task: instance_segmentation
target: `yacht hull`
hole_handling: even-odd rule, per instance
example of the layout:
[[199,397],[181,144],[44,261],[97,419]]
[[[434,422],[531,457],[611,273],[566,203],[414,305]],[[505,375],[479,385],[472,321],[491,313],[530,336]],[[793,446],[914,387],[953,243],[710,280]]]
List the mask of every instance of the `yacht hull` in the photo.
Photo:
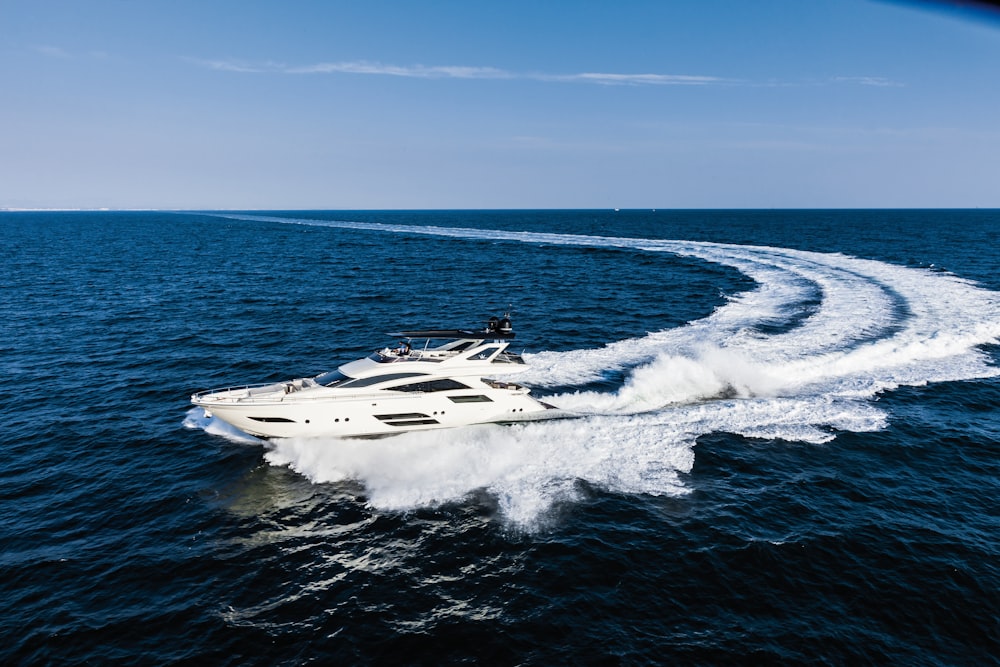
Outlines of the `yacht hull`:
[[384,436],[403,432],[447,428],[476,424],[510,422],[537,419],[551,407],[536,400],[525,390],[498,390],[448,395],[385,395],[293,402],[249,402],[214,400],[210,397],[194,402],[205,410],[207,415],[218,418],[251,435],[268,438],[315,437],[353,437]]

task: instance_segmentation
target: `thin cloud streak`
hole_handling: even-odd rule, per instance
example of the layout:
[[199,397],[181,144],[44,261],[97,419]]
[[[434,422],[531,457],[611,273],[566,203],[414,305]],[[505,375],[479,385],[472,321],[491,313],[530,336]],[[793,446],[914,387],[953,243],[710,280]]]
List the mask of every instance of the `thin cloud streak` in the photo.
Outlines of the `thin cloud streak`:
[[903,87],[904,84],[890,80],[884,77],[870,76],[854,76],[848,77],[843,76],[836,77],[832,80],[837,83],[847,83],[880,87]]
[[285,65],[268,61],[263,63],[253,64],[231,60],[209,60],[190,58],[183,58],[183,60],[199,66],[218,71],[245,73],[279,73],[288,70]]
[[517,76],[503,70],[488,67],[448,66],[399,66],[367,61],[356,61],[321,63],[302,66],[293,66],[270,61],[255,64],[232,60],[210,60],[186,59],[190,62],[213,70],[246,73],[309,74],[346,74],[377,75],[427,79],[440,78],[471,79],[511,79]]
[[554,80],[575,81],[594,83],[605,85],[702,85],[724,83],[729,81],[718,77],[693,75],[645,74],[594,73],[583,73],[559,77],[549,77]]
[[[186,58],[188,62],[214,70],[243,73],[265,73],[295,75],[330,74],[372,75],[424,79],[501,80],[523,80],[566,83],[585,83],[609,86],[669,86],[752,85],[783,86],[809,85],[784,82],[755,83],[747,81],[704,75],[641,73],[588,72],[571,74],[519,73],[492,67],[456,66],[394,65],[371,61],[326,62],[309,65],[294,66],[272,61],[253,63],[235,60],[207,60]],[[861,85],[879,87],[902,87],[904,84],[879,76],[840,76],[828,79],[828,83]]]
[[302,66],[291,66],[270,61],[256,64],[230,60],[209,60],[187,59],[191,62],[213,70],[246,73],[313,74],[344,74],[377,75],[429,79],[504,80],[531,80],[551,82],[580,82],[607,85],[702,85],[726,82],[722,78],[707,76],[659,74],[584,73],[564,75],[537,73],[517,73],[491,67],[451,66],[428,66],[420,65],[400,66],[367,61],[353,61],[322,63]]
[[72,57],[70,53],[59,47],[48,45],[40,45],[33,47],[33,50],[43,55],[54,58],[67,59]]
[[292,74],[337,73],[383,75],[414,78],[494,79],[506,79],[517,78],[513,74],[496,68],[486,67],[451,66],[425,66],[421,65],[407,66],[387,65],[375,62],[357,61],[356,62],[324,63],[308,66],[283,68],[282,72]]

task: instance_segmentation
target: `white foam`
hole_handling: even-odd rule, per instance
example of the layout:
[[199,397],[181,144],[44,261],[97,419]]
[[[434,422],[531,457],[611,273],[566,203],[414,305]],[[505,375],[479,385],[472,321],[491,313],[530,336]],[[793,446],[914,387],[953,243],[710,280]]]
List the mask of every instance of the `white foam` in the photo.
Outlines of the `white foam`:
[[634,369],[621,389],[615,393],[579,392],[552,397],[548,400],[562,408],[576,412],[595,413],[638,413],[650,411],[676,404],[730,396],[749,397],[775,394],[781,383],[768,368],[755,363],[737,351],[702,344],[687,356],[663,353],[650,362]]
[[[627,374],[624,384],[615,392],[573,392],[545,398],[560,407],[587,415],[582,419],[416,433],[378,441],[278,440],[266,457],[274,465],[287,465],[318,482],[349,479],[363,481],[373,507],[402,510],[454,501],[483,489],[494,495],[506,519],[530,527],[556,504],[575,498],[578,479],[619,493],[684,494],[680,475],[691,469],[697,437],[716,432],[820,444],[833,440],[837,431],[867,432],[885,428],[889,418],[872,398],[897,386],[992,377],[1000,373],[980,347],[1000,340],[1000,295],[950,275],[846,256],[779,248],[676,241],[237,216],[229,217],[398,233],[542,243],[552,246],[616,247],[689,256],[735,268],[755,280],[755,288],[731,298],[709,316],[681,327],[588,349],[527,355],[531,369],[519,379],[537,387],[582,385],[600,379],[609,368]],[[763,334],[760,327],[783,318],[806,302],[818,303],[798,325],[778,334]]]
[[576,498],[576,480],[583,479],[612,490],[634,493],[671,494],[685,493],[676,474],[690,469],[693,462],[692,442],[686,433],[629,417],[591,418],[502,426],[493,425],[405,434],[378,440],[288,439],[274,441],[266,460],[275,465],[287,465],[318,483],[350,479],[363,480],[371,506],[389,510],[404,510],[461,500],[474,491],[485,490],[497,498],[500,511],[508,521],[529,528],[555,504]]
[[215,417],[206,416],[204,409],[200,407],[189,408],[182,425],[187,428],[204,430],[205,432],[225,438],[234,442],[260,444],[261,440]]

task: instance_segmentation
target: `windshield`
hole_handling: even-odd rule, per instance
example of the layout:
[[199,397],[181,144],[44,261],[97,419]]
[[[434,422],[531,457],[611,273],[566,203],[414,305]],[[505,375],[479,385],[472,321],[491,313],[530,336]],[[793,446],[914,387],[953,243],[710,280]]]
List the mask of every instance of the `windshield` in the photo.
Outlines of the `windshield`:
[[330,387],[334,386],[351,378],[338,370],[334,370],[320,375],[314,378],[314,379],[318,384]]

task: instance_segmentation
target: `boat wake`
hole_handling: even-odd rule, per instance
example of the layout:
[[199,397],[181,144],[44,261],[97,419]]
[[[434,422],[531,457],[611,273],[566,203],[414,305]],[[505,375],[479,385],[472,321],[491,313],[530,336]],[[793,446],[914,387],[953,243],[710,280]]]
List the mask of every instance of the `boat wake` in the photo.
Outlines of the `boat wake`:
[[272,464],[289,466],[317,482],[351,479],[363,481],[373,507],[402,510],[456,501],[484,488],[497,499],[502,516],[516,525],[532,526],[556,504],[576,498],[579,479],[614,492],[670,495],[686,493],[680,475],[691,470],[697,437],[719,431],[760,438],[817,443],[831,442],[839,431],[868,432],[885,428],[890,417],[875,401],[879,393],[899,387],[1000,376],[982,346],[1000,341],[1000,295],[950,274],[846,256],[779,248],[697,242],[312,220],[229,214],[231,218],[409,234],[669,253],[732,267],[756,281],[755,288],[731,298],[707,317],[679,327],[590,349],[524,355],[531,368],[518,379],[538,389],[581,386],[601,380],[609,369],[623,373],[626,380],[616,392],[580,391],[544,396],[545,401],[583,416],[579,419],[404,434],[381,441],[275,441],[266,456]]

